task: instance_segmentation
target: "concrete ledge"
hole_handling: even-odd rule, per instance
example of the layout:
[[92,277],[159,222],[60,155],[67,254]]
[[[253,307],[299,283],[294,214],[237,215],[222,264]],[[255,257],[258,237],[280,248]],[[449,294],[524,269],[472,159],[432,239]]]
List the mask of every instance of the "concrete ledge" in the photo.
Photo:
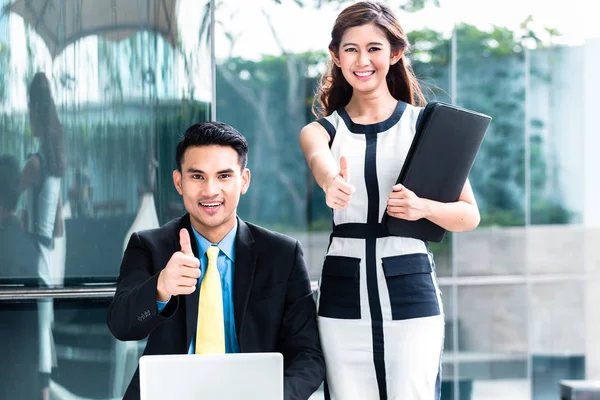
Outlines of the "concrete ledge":
[[572,380],[562,380],[560,383],[560,400],[600,400],[600,381]]

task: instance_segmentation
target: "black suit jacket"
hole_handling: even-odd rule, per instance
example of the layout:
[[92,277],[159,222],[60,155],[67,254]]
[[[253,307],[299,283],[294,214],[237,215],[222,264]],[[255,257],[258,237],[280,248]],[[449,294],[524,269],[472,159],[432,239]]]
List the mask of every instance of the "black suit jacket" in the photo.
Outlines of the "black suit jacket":
[[[284,357],[284,399],[305,400],[319,387],[324,378],[325,368],[316,323],[316,313],[307,270],[303,260],[300,244],[294,239],[239,220],[235,246],[235,266],[233,288],[234,311],[237,335],[241,352],[281,352]],[[156,292],[158,276],[174,252],[180,251],[179,232],[182,227],[189,230],[194,254],[198,257],[197,244],[191,230],[190,218],[187,214],[156,229],[134,233],[124,254],[115,295],[108,311],[108,327],[118,340],[139,340],[149,336],[144,354],[186,354],[196,327],[199,295],[197,289],[193,294],[174,296],[160,314],[156,309]],[[139,399],[139,369],[135,374],[125,394],[124,400]]]

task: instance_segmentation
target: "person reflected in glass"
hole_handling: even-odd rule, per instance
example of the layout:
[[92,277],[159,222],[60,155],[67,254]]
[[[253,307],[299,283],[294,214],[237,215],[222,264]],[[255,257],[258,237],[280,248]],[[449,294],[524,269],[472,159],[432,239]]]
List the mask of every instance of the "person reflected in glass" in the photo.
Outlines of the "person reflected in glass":
[[[0,320],[0,352],[3,360],[0,364],[0,375],[2,379],[0,386],[0,399],[13,399],[36,400],[40,398],[40,390],[45,393],[47,385],[40,384],[39,361],[37,304],[25,302],[1,302],[2,316]],[[20,165],[13,155],[0,155],[0,286],[6,284],[38,284],[38,274],[37,263],[39,259],[39,249],[32,236],[25,231],[17,214],[17,206],[20,195],[19,188]]]
[[479,223],[479,211],[470,185],[467,180],[457,202],[443,204],[423,198],[396,182],[415,133],[418,117],[426,101],[407,57],[410,45],[398,19],[386,4],[375,2],[358,2],[344,9],[335,21],[329,46],[331,59],[328,70],[321,80],[315,103],[318,119],[303,128],[299,137],[301,148],[317,183],[324,190],[327,204],[333,211],[333,232],[324,262],[318,293],[318,322],[326,364],[326,397],[333,400],[360,399],[430,400],[440,398],[440,365],[444,336],[444,318],[440,292],[436,282],[433,259],[426,242],[413,238],[391,236],[381,221],[385,212],[394,217],[412,221],[424,218],[452,232],[473,230]]
[[[64,235],[61,213],[61,181],[65,173],[66,164],[64,148],[63,129],[60,122],[48,79],[42,71],[34,75],[28,89],[29,120],[32,134],[39,141],[39,150],[28,159],[21,173],[20,182],[20,190],[26,193],[27,230],[35,239],[40,251],[38,263],[38,273],[44,284],[52,285],[52,266],[50,260],[55,238]],[[40,367],[46,382],[49,382],[51,370],[56,364],[51,328],[53,317],[53,305],[51,300],[39,301]]]

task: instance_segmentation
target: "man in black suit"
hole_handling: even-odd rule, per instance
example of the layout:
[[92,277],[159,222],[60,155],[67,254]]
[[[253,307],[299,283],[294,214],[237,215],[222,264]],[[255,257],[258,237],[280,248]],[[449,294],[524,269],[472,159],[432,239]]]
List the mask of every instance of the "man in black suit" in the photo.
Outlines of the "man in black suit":
[[[144,354],[179,354],[204,352],[205,347],[211,345],[219,352],[281,352],[284,357],[284,399],[307,400],[324,379],[325,367],[317,330],[315,310],[308,273],[302,255],[300,244],[294,239],[242,221],[235,215],[240,196],[247,192],[250,181],[250,172],[246,167],[248,149],[246,140],[236,129],[215,121],[190,126],[176,148],[177,169],[173,173],[174,183],[188,213],[156,229],[134,233],[124,254],[115,296],[108,310],[108,327],[118,340],[138,340],[149,337]],[[199,323],[199,316],[213,315],[215,309],[219,311],[222,335],[216,335],[220,342],[215,345],[203,335],[207,324]],[[211,264],[218,267],[222,300],[209,305],[200,301],[214,291],[205,288],[212,275]],[[124,396],[126,400],[139,398],[139,371],[136,372]],[[216,263],[208,248],[218,244],[218,258]]]
[[[49,374],[39,374],[39,360],[37,303],[33,302],[12,302],[2,301],[0,305],[2,311],[0,321],[0,352],[4,360],[0,363],[0,376],[2,380],[0,387],[0,399],[39,399],[49,395],[48,388]],[[22,227],[16,213],[19,196],[19,184],[20,168],[17,160],[9,155],[1,155],[0,160],[0,284],[9,283],[18,283],[39,284],[37,265],[40,254],[38,248],[33,239]]]

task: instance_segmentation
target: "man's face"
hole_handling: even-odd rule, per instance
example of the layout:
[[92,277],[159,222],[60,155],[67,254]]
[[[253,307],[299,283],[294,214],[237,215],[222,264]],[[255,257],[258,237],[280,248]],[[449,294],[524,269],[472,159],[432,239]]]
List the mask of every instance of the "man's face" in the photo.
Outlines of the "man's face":
[[173,172],[174,183],[177,190],[183,198],[184,205],[191,217],[192,226],[203,236],[214,243],[219,241],[235,226],[236,210],[241,194],[246,194],[250,181],[250,171],[246,168],[242,170],[237,153],[232,147],[215,145],[197,146],[187,148],[181,161],[181,173],[177,170]]

